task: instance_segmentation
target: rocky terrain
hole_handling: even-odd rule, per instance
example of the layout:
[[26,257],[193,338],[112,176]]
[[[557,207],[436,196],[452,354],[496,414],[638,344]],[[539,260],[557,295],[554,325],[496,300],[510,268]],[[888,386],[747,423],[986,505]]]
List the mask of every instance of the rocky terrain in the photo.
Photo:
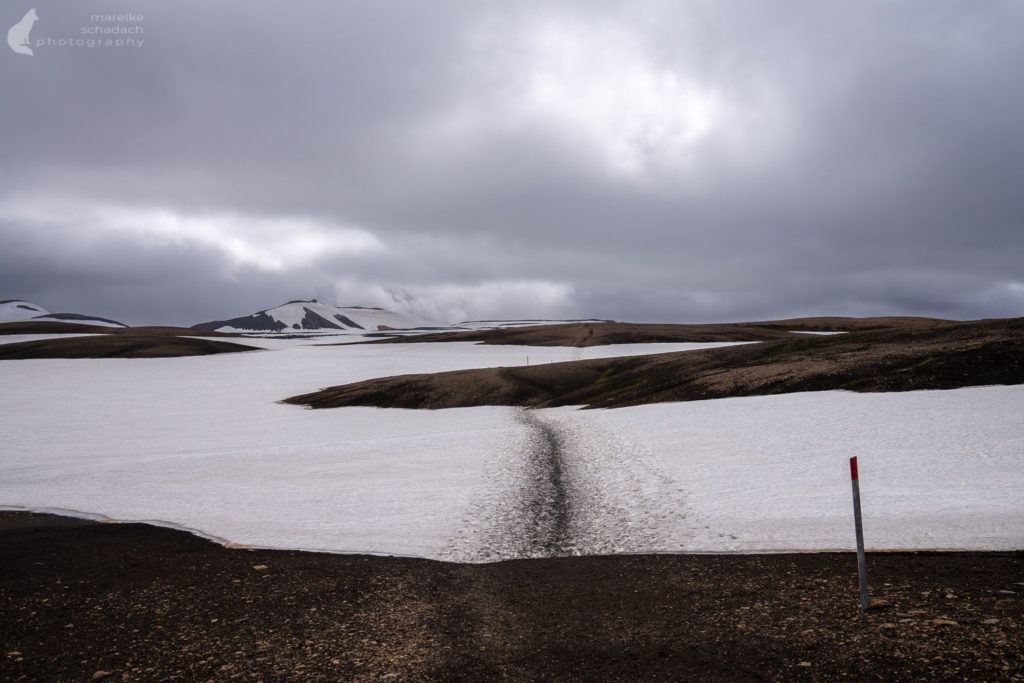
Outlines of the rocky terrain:
[[228,549],[179,531],[141,525],[104,524],[42,515],[0,512],[0,679],[9,681],[98,680],[636,680],[899,680],[1024,681],[1024,553],[869,553],[869,570],[874,606],[867,614],[859,609],[855,556],[848,553],[753,555],[652,555],[554,558],[471,565],[401,558]]

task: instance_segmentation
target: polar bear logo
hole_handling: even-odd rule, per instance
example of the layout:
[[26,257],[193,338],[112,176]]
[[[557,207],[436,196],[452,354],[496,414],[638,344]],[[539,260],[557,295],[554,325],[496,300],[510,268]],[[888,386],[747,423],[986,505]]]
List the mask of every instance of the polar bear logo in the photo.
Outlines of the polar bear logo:
[[29,36],[34,24],[39,19],[34,8],[29,10],[21,20],[9,29],[7,36],[7,40],[9,45],[14,52],[28,55],[35,56],[30,46]]

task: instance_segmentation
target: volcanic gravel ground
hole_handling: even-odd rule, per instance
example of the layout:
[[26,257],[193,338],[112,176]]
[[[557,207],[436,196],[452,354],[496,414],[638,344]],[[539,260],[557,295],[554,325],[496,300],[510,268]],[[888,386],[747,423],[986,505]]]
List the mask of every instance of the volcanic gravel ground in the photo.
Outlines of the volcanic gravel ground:
[[134,524],[105,524],[26,513],[0,513],[0,680],[61,681],[498,680],[955,680],[1024,681],[1024,553],[889,553],[868,555],[873,596],[885,602],[863,615],[859,610],[855,557],[849,553],[781,555],[679,555],[551,558],[472,565],[412,559],[229,549],[179,531]]

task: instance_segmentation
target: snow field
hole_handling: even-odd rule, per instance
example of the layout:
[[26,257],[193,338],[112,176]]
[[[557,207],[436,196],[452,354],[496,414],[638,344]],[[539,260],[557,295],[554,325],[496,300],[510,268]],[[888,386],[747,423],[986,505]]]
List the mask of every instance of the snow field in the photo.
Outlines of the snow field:
[[0,303],[0,322],[7,322],[28,320],[38,316],[48,315],[50,312],[43,308],[32,303],[21,300],[9,300]]
[[[352,408],[313,411],[275,401],[326,386],[391,375],[501,365],[535,364],[580,358],[671,351],[708,345],[659,344],[585,348],[483,346],[466,343],[314,347],[309,340],[274,340],[271,350],[186,358],[0,361],[0,507],[69,510],[127,521],[150,520],[188,528],[225,541],[267,547],[412,555],[460,561],[484,561],[517,555],[513,514],[529,481],[523,464],[533,436],[514,408],[492,407],[429,411]],[[853,543],[847,458],[858,454],[868,548],[1022,548],[1024,535],[1024,387],[985,387],[941,392],[874,394],[827,392],[587,411],[564,408],[535,412],[561,439],[573,553],[849,549]]]
[[[851,549],[854,543],[848,458],[858,455],[866,543],[869,549],[1017,549],[1024,545],[1024,386],[996,386],[954,390],[871,394],[835,391],[644,406],[603,411],[560,411],[559,418],[573,423],[577,434],[615,433],[619,440],[642,445],[645,461],[678,484],[685,494],[680,500],[692,537],[682,524],[670,534],[673,546],[647,549],[724,552]],[[576,448],[586,449],[585,439]]]
[[[308,346],[308,340],[272,340],[268,351],[168,359],[50,359],[0,362],[0,506],[61,509],[123,520],[151,520],[191,529],[231,542],[260,546],[440,556],[471,515],[468,506],[493,459],[513,459],[527,436],[510,408],[482,408],[436,411],[357,409],[315,411],[275,403],[282,398],[331,385],[396,374],[520,363],[528,353],[539,362],[569,360],[580,350],[559,348],[479,347],[469,343],[361,346]],[[643,350],[602,347],[593,355]]]

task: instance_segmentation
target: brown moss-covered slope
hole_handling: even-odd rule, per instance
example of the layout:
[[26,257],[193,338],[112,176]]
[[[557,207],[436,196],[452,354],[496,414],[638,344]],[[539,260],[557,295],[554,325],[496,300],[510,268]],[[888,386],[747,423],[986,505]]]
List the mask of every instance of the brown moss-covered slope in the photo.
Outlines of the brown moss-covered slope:
[[380,378],[288,398],[285,402],[313,407],[368,406],[430,409],[487,405],[620,407],[648,403],[836,389],[863,391],[895,391],[956,388],[965,386],[1024,383],[1024,318],[890,328],[823,337],[808,337],[694,351],[560,363],[528,367],[494,368]]
[[212,331],[198,331],[194,329],[168,326],[113,327],[66,322],[30,320],[0,323],[0,335],[45,334],[88,334],[186,336],[221,337],[237,337],[242,335]]
[[926,318],[895,317],[865,318],[820,317],[773,321],[741,323],[683,324],[646,324],[611,322],[575,323],[529,326],[498,329],[433,333],[376,340],[369,343],[475,342],[499,345],[553,346],[585,347],[601,345],[635,343],[688,343],[734,341],[764,341],[803,338],[802,331],[849,331],[928,328],[952,322]]
[[12,322],[0,323],[0,335],[47,334],[111,334],[115,330],[124,328],[113,328],[108,326],[90,325],[66,322],[48,321],[16,321]]
[[49,339],[5,344],[0,344],[0,360],[52,358],[147,358],[193,356],[256,350],[252,347],[225,341],[202,339],[156,334],[105,334],[103,335]]

